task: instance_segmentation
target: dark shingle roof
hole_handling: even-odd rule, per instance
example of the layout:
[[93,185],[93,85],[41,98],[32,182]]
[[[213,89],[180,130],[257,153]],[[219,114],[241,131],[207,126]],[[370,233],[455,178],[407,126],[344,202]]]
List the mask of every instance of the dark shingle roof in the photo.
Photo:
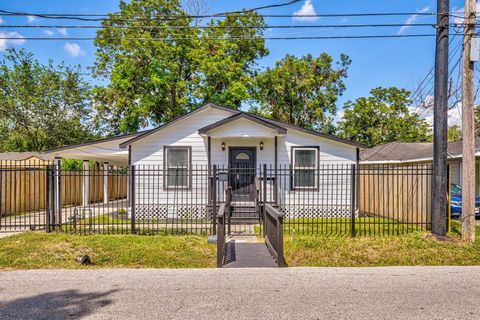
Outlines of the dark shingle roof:
[[[409,143],[403,142],[393,142],[377,146],[373,148],[363,150],[360,155],[360,162],[390,162],[394,161],[399,162],[411,162],[416,161],[429,160],[433,158],[433,144],[430,142],[413,142]],[[462,141],[448,142],[448,151],[449,157],[461,157],[462,151]],[[480,153],[480,138],[476,138],[476,151]]]
[[32,157],[35,157],[39,159],[45,160],[49,160],[53,159],[53,158],[42,153],[38,152],[3,152],[5,153],[0,153],[0,160],[14,160],[16,161],[28,159]]

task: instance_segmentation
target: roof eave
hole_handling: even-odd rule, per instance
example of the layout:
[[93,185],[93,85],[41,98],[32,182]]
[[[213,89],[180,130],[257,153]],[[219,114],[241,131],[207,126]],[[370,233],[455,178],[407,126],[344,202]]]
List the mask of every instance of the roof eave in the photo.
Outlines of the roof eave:
[[119,145],[120,148],[123,149],[127,147],[133,143],[146,137],[165,128],[170,127],[185,118],[201,111],[209,107],[229,112],[234,113],[239,113],[240,111],[235,110],[217,105],[212,103],[208,103],[196,109],[178,117],[164,124],[157,127],[157,128],[153,129],[146,133],[133,138],[124,142]]

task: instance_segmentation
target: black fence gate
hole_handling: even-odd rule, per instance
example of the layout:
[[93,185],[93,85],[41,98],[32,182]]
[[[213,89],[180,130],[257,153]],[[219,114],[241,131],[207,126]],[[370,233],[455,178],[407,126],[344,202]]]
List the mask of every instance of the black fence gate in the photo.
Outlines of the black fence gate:
[[50,227],[54,226],[61,223],[55,219],[55,199],[58,186],[54,184],[55,175],[57,171],[53,162],[36,160],[29,161],[0,161],[0,231],[3,232],[44,229],[50,232]]

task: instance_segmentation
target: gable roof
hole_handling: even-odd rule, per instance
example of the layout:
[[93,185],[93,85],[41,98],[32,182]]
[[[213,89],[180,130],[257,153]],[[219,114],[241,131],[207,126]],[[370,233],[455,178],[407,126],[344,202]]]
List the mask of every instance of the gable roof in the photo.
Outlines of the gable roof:
[[[361,151],[360,161],[364,163],[411,162],[429,161],[433,159],[433,143],[429,142],[392,142]],[[457,158],[462,157],[462,141],[457,141],[453,142],[448,142],[448,147],[447,151],[450,158]],[[475,146],[477,154],[480,151],[480,138],[476,137]]]
[[[345,144],[354,146],[360,148],[365,148],[364,144],[340,138],[330,134],[323,133],[279,121],[242,111],[231,109],[211,103],[207,103],[197,109],[176,118],[166,123],[161,125],[154,129],[139,135],[120,144],[120,148],[125,148],[131,144],[144,138],[152,134],[172,126],[185,118],[197,113],[208,108],[213,108],[232,113],[233,116],[242,114],[246,118],[253,121],[253,117],[260,121],[264,125],[270,124],[277,128],[287,129],[288,128],[306,133]],[[208,126],[201,129],[201,130],[207,128]]]
[[236,115],[239,111],[224,107],[212,103],[208,103],[198,108],[183,115],[179,116],[168,122],[159,126],[156,128],[135,137],[120,144],[120,148],[125,148],[131,144],[148,136],[152,134],[172,126],[179,122],[187,117],[194,115],[208,108],[213,108],[229,112]]
[[279,134],[286,134],[287,130],[282,126],[269,122],[244,112],[239,112],[237,114],[214,123],[204,127],[198,130],[198,134],[205,134],[212,130],[239,119],[245,119],[256,123],[260,125],[276,131]]
[[271,123],[280,125],[287,128],[300,131],[304,133],[313,135],[327,139],[345,144],[354,146],[360,148],[366,148],[366,146],[358,142],[353,141],[341,138],[334,135],[320,132],[310,129],[305,128],[284,122],[261,116],[250,114],[253,116],[264,120]]

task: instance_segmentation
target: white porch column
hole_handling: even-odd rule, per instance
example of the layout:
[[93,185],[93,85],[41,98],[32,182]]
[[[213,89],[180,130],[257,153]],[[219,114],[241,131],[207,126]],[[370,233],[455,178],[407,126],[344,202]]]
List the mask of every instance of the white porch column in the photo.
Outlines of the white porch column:
[[83,172],[82,170],[83,175],[82,194],[82,205],[86,208],[89,204],[89,161],[84,159],[83,164]]
[[109,200],[109,185],[108,187],[109,164],[108,162],[104,162],[103,165],[104,186],[103,191],[103,202],[104,204],[108,204]]

